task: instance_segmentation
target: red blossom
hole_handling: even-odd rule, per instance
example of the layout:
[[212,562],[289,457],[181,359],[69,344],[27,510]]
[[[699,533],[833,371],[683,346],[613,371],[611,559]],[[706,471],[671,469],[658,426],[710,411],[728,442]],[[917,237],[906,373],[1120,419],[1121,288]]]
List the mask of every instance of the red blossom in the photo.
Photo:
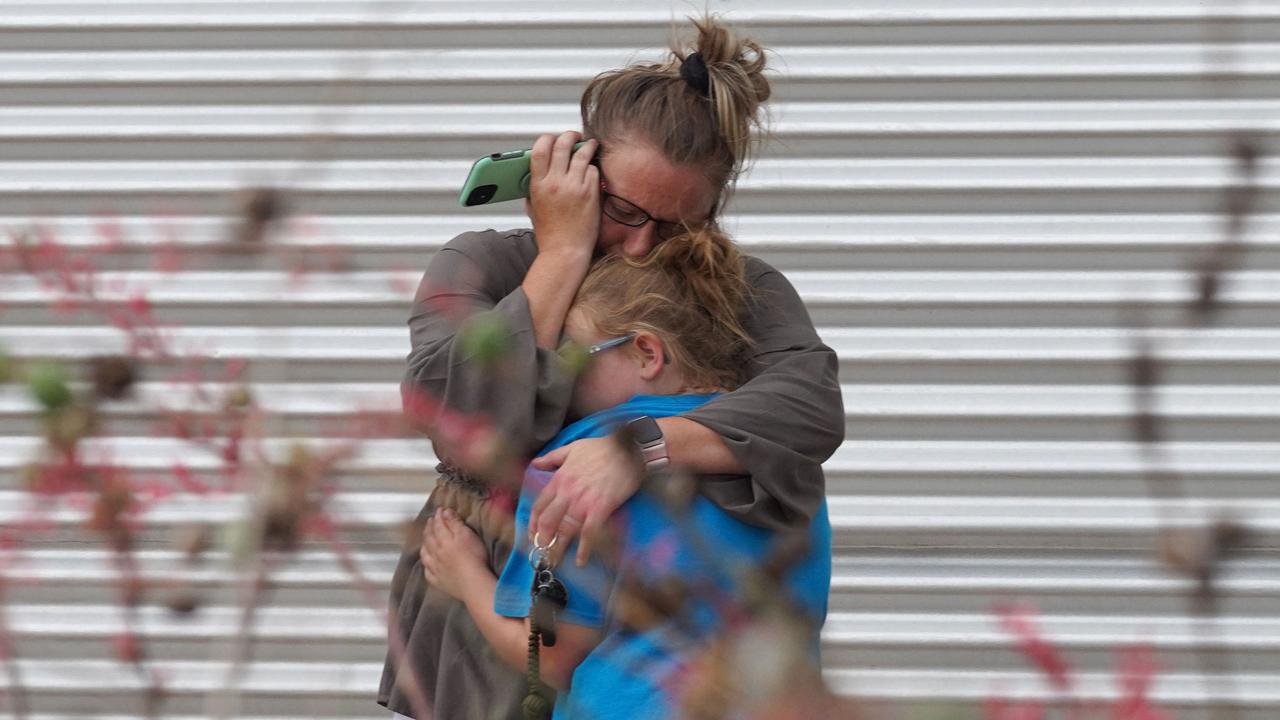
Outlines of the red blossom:
[[182,490],[191,493],[199,495],[207,495],[210,491],[209,486],[197,479],[190,469],[181,463],[175,463],[172,469],[173,476]]
[[150,319],[151,311],[151,303],[143,293],[134,293],[127,299],[127,309],[132,312],[135,318],[146,321]]
[[173,495],[175,491],[172,485],[164,482],[157,478],[151,478],[141,483],[137,486],[137,491],[142,497],[143,508],[148,507]]
[[1119,648],[1116,652],[1116,680],[1122,695],[1112,709],[1112,720],[1166,720],[1167,716],[1151,704],[1148,695],[1159,667],[1150,645],[1133,645]]
[[1035,610],[1027,605],[1015,603],[1001,603],[995,608],[1002,626],[1015,637],[1019,651],[1031,661],[1046,677],[1057,691],[1068,691],[1071,686],[1070,667],[1064,656],[1048,641],[1041,636],[1034,622]]

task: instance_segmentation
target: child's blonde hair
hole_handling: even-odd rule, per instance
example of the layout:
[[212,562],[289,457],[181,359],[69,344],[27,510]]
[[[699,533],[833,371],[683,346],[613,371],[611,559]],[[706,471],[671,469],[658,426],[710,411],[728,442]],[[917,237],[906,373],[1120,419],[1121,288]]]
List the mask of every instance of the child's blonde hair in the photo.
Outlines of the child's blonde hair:
[[713,227],[705,227],[662,242],[643,259],[631,259],[619,255],[607,256],[596,263],[584,280],[573,303],[588,323],[603,335],[613,337],[640,330],[651,331],[663,341],[670,362],[682,373],[688,390],[734,389],[744,381],[745,352],[752,342],[739,321],[748,293],[742,257],[728,235]]

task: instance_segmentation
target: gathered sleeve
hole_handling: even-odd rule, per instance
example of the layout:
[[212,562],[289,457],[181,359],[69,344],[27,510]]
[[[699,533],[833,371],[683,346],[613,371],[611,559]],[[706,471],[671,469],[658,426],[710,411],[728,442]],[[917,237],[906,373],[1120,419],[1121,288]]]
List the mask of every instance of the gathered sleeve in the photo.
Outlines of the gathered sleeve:
[[416,400],[425,398],[428,404],[439,404],[451,412],[491,421],[508,447],[526,457],[550,440],[563,425],[572,391],[573,376],[556,353],[537,347],[528,300],[520,286],[538,251],[530,230],[502,232],[491,231],[464,233],[450,241],[432,259],[419,286],[408,323],[412,347],[400,391],[407,411]]
[[805,527],[820,508],[825,496],[825,483],[821,466],[843,442],[845,423],[843,402],[837,375],[838,363],[835,352],[821,341],[797,291],[781,273],[757,258],[747,258],[747,274],[754,291],[744,318],[744,327],[755,343],[750,359],[750,378],[743,386],[683,415],[717,432],[747,471],[747,476],[701,476],[700,491],[719,507],[750,524],[777,529]]

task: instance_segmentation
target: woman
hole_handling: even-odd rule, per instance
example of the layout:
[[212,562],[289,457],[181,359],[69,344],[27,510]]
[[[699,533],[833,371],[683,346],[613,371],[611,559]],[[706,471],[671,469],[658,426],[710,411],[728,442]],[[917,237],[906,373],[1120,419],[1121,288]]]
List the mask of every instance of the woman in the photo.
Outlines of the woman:
[[[751,136],[770,92],[760,46],[735,37],[714,19],[698,20],[693,48],[676,48],[667,63],[633,66],[596,76],[581,99],[585,145],[574,154],[578,133],[539,137],[532,150],[530,213],[533,230],[468,232],[452,240],[431,260],[409,319],[412,346],[402,390],[409,408],[424,395],[452,410],[490,417],[511,453],[524,456],[545,445],[565,424],[573,378],[555,354],[569,306],[593,258],[610,253],[639,258],[686,226],[712,226],[752,148]],[[780,272],[749,256],[743,264],[753,294],[741,321],[755,348],[745,364],[749,378],[741,387],[682,414],[655,420],[662,434],[652,449],[699,474],[699,492],[717,506],[749,524],[776,529],[804,529],[824,502],[822,464],[842,441],[844,420],[833,352],[820,342],[800,298]],[[422,686],[440,718],[497,717],[491,707],[508,707],[516,718],[524,680],[494,657],[464,608],[423,581],[416,539],[406,546],[392,584],[393,641],[408,648],[402,665],[389,653],[377,699],[396,713],[413,715],[407,688]],[[555,472],[532,511],[531,528],[567,539],[586,532],[577,559],[585,562],[594,532],[638,487],[640,479],[629,456],[606,438],[582,438],[536,460],[536,468]],[[443,477],[418,518],[421,524],[442,504],[457,505],[468,525],[484,537],[492,571],[500,571],[512,545],[493,506],[502,504],[482,477],[469,477],[448,467],[466,448],[450,447],[433,435]],[[485,336],[504,351],[495,359],[464,338]]]
[[[666,718],[679,716],[687,694],[682,683],[692,665],[721,639],[742,629],[752,613],[744,599],[751,584],[740,568],[762,566],[778,544],[779,533],[743,523],[704,498],[695,497],[687,508],[668,509],[655,494],[641,492],[624,503],[609,522],[614,551],[609,564],[595,558],[583,569],[567,563],[554,573],[567,588],[567,603],[555,624],[556,643],[540,652],[541,677],[558,689],[555,718]],[[722,233],[708,230],[670,240],[641,261],[616,256],[604,258],[589,272],[565,321],[566,334],[572,342],[596,351],[575,385],[570,410],[578,419],[562,430],[544,452],[583,437],[603,437],[634,418],[671,416],[700,406],[739,383],[744,334],[738,326],[736,300],[744,295],[737,254]],[[548,474],[534,469],[526,475],[516,516],[516,546],[499,578],[489,569],[484,543],[447,508],[428,520],[420,554],[425,576],[432,586],[462,602],[498,656],[516,670],[526,669],[533,545],[527,539],[529,512]],[[768,594],[800,611],[803,644],[816,651],[830,584],[830,526],[823,506],[811,524],[805,547],[781,578],[781,592]],[[640,597],[642,589],[682,587],[685,599],[672,615],[640,621],[617,600],[619,586]],[[658,478],[656,488],[668,487],[672,478]]]

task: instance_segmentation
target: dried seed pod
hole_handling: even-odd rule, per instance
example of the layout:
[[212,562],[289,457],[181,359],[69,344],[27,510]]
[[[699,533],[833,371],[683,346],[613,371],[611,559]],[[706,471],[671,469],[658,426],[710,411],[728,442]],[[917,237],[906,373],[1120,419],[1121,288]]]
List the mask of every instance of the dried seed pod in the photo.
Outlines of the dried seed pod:
[[256,188],[244,191],[240,194],[238,215],[242,219],[235,239],[241,244],[260,244],[266,237],[272,225],[286,214],[288,204],[281,192],[272,188]]
[[287,462],[270,475],[262,499],[263,543],[268,547],[287,550],[295,548],[298,543],[302,519],[307,511],[307,496],[315,468],[315,461],[309,447],[296,442],[291,448]]
[[264,547],[277,550],[288,551],[296,549],[299,543],[302,514],[299,510],[273,510],[265,514],[263,524],[263,541]]
[[188,589],[183,588],[170,594],[166,599],[165,605],[173,614],[183,616],[188,616],[194,613],[200,606],[200,602],[196,594]]
[[1211,529],[1211,534],[1216,553],[1220,557],[1241,547],[1247,541],[1249,534],[1248,528],[1236,521],[1225,517],[1215,522]]
[[252,393],[246,386],[240,385],[230,390],[225,397],[224,404],[227,409],[232,410],[241,410],[250,406],[254,400]]
[[95,395],[100,398],[112,400],[119,400],[126,396],[136,381],[136,371],[133,363],[129,358],[119,355],[94,357],[90,360],[90,369],[91,379]]

